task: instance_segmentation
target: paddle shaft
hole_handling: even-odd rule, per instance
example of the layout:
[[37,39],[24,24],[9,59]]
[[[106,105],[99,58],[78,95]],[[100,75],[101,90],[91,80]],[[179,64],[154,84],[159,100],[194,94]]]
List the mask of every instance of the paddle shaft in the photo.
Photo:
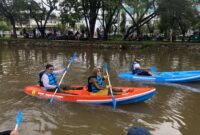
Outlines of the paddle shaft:
[[[58,85],[59,87],[62,82],[66,73],[67,73],[67,70],[66,70],[63,75]],[[54,93],[53,96],[54,97],[58,90],[58,88],[57,87]],[[67,68],[68,69],[70,64],[69,64]]]
[[15,129],[13,130],[17,131],[18,129],[18,127],[22,121],[23,117],[22,114],[23,113],[19,111],[17,117],[16,118],[16,122]]
[[114,97],[112,88],[109,76],[108,71],[107,64],[105,64],[104,67],[105,67],[108,80],[108,81],[110,88],[110,93],[112,97],[113,107],[113,109],[116,109],[116,102],[115,97]]
[[109,89],[111,93],[111,97],[112,95],[114,98],[113,91],[111,86],[110,77],[109,79],[108,68],[106,71],[108,81],[110,88]]
[[[75,52],[67,67],[63,75],[62,76],[62,77],[58,85],[59,87],[62,82],[64,77],[68,70],[70,65],[71,65],[75,58],[77,53]],[[56,88],[56,89],[50,100],[50,103],[53,102],[54,97],[57,92],[59,88]]]
[[15,128],[14,130],[17,131],[18,129],[18,123],[17,125],[16,123]]
[[116,109],[116,102],[115,97],[114,97],[112,88],[109,76],[108,71],[108,67],[106,63],[104,66],[104,67],[106,71],[107,76],[109,85],[110,87],[110,93],[112,97],[113,104],[113,108]]

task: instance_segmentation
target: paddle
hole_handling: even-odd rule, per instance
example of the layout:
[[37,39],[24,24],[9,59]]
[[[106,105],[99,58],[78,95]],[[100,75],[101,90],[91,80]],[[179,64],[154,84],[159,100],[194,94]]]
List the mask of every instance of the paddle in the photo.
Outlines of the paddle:
[[113,109],[116,109],[116,101],[114,96],[113,93],[110,80],[108,72],[108,68],[107,64],[104,64],[104,68],[106,72],[108,78],[108,82],[110,87],[110,91],[112,98],[113,105]]
[[157,75],[155,76],[156,78],[156,80],[154,81],[159,82],[165,82],[165,79],[163,77],[159,76],[158,72],[157,71],[157,67],[156,66],[152,66],[151,68],[150,66],[150,69],[153,75]]
[[[61,83],[62,83],[63,79],[69,68],[69,67],[73,62],[77,54],[77,52],[75,52],[72,57],[72,58],[69,63],[64,73],[63,74],[63,75],[58,85],[59,87]],[[53,95],[51,96],[50,103],[53,103],[56,92],[57,94],[58,89],[57,87]]]
[[152,74],[156,74],[157,72],[157,67],[156,66],[152,66],[151,68],[150,66],[150,69],[152,73]]
[[17,131],[18,130],[18,126],[21,124],[23,118],[22,114],[23,113],[19,111],[17,116],[16,119],[16,125],[14,130]]

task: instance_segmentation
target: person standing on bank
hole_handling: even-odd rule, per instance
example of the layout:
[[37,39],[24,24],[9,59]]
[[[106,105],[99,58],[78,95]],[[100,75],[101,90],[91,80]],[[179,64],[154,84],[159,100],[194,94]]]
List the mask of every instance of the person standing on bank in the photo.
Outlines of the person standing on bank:
[[143,68],[141,68],[140,63],[142,60],[143,59],[135,59],[135,60],[131,65],[131,70],[134,75],[141,75],[148,76],[152,76],[152,74]]
[[56,75],[64,73],[66,70],[66,68],[60,70],[56,70],[56,72],[54,66],[50,64],[47,64],[46,67],[47,68],[43,71],[39,73],[39,84],[42,88],[43,89],[49,92],[55,92],[55,91],[58,87],[58,92],[66,93],[65,92],[64,90],[68,90],[71,89],[71,90],[74,88],[70,88],[72,87],[66,85],[62,85],[58,86],[57,78]]

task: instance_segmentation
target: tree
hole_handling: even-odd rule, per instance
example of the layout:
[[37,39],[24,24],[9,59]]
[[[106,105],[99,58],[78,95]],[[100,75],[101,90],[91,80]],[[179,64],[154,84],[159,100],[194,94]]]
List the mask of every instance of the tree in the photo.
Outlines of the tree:
[[[121,1],[119,0],[111,0],[107,1],[107,0],[64,0],[61,4],[62,9],[61,10],[61,21],[65,23],[68,22],[69,24],[73,24],[78,21],[82,18],[84,18],[86,26],[86,33],[89,38],[92,39],[94,34],[94,31],[97,19],[98,19],[101,21],[104,31],[105,39],[107,39],[108,32],[109,32],[113,23],[116,18],[113,16],[117,16],[115,14],[118,9],[119,5],[118,1]],[[99,17],[101,13],[102,17],[103,18],[98,18],[98,15]],[[101,12],[100,11],[99,13],[100,9],[102,9]]]
[[140,29],[142,26],[146,24],[152,19],[156,16],[157,10],[157,5],[156,7],[157,0],[134,0],[136,1],[129,0],[125,0],[123,4],[122,3],[122,7],[125,11],[130,17],[132,19],[133,25],[128,28],[126,34],[124,36],[124,40],[126,40],[129,35],[135,31],[137,32],[137,37],[140,37],[141,32]]
[[100,6],[101,0],[80,0],[83,11],[83,13],[86,25],[86,29],[87,29],[86,31],[88,35],[89,38],[92,39],[94,34],[95,25],[96,23],[97,17],[99,13]]
[[8,24],[4,21],[0,21],[0,32],[2,30],[3,31],[10,30],[10,28]]
[[67,23],[72,27],[74,27],[76,23],[80,21],[81,19],[82,17],[83,19],[83,12],[80,1],[78,0],[64,0],[61,4],[60,2],[61,12],[61,16],[60,14],[61,22],[62,24],[66,24]]
[[159,13],[161,20],[161,28],[166,31],[170,29],[171,29],[174,31],[175,31],[179,28],[183,36],[182,39],[182,41],[185,41],[185,33],[191,28],[193,20],[195,20],[195,16],[197,16],[197,12],[195,7],[194,9],[192,2],[188,0],[161,0],[159,4]]
[[43,38],[45,38],[45,33],[46,35],[45,31],[47,22],[52,14],[52,12],[56,9],[57,9],[58,0],[46,0],[46,2],[43,0],[41,0],[37,2],[33,0],[26,0],[27,7],[30,13],[30,15],[35,21],[37,25],[39,31],[40,31],[42,39]]
[[116,23],[118,18],[119,12],[120,12],[121,0],[102,0],[101,3],[101,12],[99,13],[103,14],[101,16],[102,19],[99,18],[99,20],[101,23],[104,31],[103,38],[105,40],[109,39],[108,38],[108,34],[110,30],[111,32],[112,25]]
[[57,24],[56,28],[62,33],[60,34],[64,34],[65,30],[65,25],[61,23],[59,23],[60,24]]
[[19,24],[22,28],[22,24],[23,25],[27,26],[31,24],[29,23],[30,21],[30,16],[28,12],[26,11],[22,11],[16,20],[18,26]]
[[16,29],[16,22],[19,17],[24,10],[24,0],[1,0],[0,3],[0,12],[5,18],[9,20],[10,24],[12,25],[13,31],[13,37],[17,38]]

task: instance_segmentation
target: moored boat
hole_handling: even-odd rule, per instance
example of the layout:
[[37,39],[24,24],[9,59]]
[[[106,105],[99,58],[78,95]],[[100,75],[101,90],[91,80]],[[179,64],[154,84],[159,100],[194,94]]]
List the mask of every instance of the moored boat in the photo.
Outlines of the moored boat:
[[[109,95],[100,95],[92,93],[87,90],[87,86],[73,86],[78,90],[66,90],[67,93],[56,93],[55,97],[55,100],[59,100],[63,101],[72,102],[84,103],[91,104],[113,104],[112,101],[112,97]],[[136,103],[145,101],[149,99],[155,94],[156,90],[155,88],[151,88],[147,87],[143,88],[127,87],[114,87],[112,88],[117,88],[125,90],[127,92],[120,92],[120,94],[118,95],[114,95],[114,96],[116,100],[117,104],[125,104]],[[54,93],[52,92],[48,92],[44,90],[38,85],[34,85],[32,86],[28,86],[24,88],[24,92],[28,94],[29,95],[35,96],[41,98],[50,99]]]

